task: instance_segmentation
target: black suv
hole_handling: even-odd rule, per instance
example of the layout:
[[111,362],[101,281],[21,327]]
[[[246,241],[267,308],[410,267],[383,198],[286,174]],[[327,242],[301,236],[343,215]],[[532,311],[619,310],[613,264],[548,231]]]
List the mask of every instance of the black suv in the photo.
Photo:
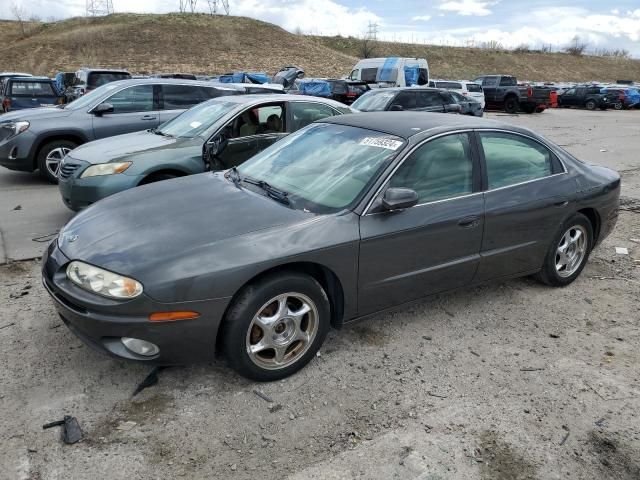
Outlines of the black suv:
[[127,80],[132,78],[131,74],[126,70],[106,69],[83,68],[75,72],[75,78],[71,87],[65,94],[68,100],[71,101],[101,86],[114,81],[123,80]]
[[594,110],[597,108],[604,110],[613,105],[616,95],[614,94],[606,94],[600,93],[602,87],[596,86],[576,86],[566,91],[562,94],[558,96],[558,107],[576,107],[585,108],[589,110]]
[[353,108],[360,111],[417,111],[451,113],[461,113],[461,107],[452,96],[450,92],[441,89],[431,88],[424,88],[409,87],[405,88],[385,88],[373,89],[363,95],[351,105]]

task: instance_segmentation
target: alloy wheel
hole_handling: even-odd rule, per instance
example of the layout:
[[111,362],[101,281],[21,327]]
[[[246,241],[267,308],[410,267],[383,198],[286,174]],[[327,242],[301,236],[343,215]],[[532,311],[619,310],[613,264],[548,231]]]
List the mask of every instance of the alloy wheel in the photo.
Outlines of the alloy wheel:
[[564,278],[569,277],[575,273],[580,267],[587,252],[587,247],[588,241],[586,229],[580,225],[574,225],[568,229],[562,237],[559,243],[556,251],[555,260],[556,270],[559,276]]
[[45,159],[45,164],[48,171],[53,177],[58,177],[59,168],[63,158],[72,150],[66,147],[58,147],[51,150],[47,155]]
[[303,294],[290,292],[276,296],[267,302],[260,308],[249,326],[246,337],[246,347],[247,353],[253,363],[262,368],[270,370],[282,369],[296,362],[305,354],[313,342],[319,327],[319,319],[318,310],[315,304],[310,298]]

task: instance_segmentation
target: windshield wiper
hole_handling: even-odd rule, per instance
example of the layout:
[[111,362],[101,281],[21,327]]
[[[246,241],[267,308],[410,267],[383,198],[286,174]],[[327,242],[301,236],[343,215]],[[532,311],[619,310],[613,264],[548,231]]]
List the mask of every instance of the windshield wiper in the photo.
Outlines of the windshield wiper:
[[153,129],[149,129],[149,132],[158,135],[168,137],[172,136],[156,128],[151,128]]
[[256,180],[249,177],[243,177],[241,181],[249,184],[257,186],[267,193],[268,196],[286,205],[290,205],[292,203],[288,197],[288,192],[275,188],[265,181],[261,180]]

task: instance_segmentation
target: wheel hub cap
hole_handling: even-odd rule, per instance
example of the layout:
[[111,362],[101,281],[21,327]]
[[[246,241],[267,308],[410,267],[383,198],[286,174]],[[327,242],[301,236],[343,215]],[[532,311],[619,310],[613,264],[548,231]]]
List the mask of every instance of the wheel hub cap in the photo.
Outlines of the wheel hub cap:
[[580,225],[574,225],[568,229],[562,237],[557,247],[555,258],[556,270],[559,276],[564,278],[569,277],[575,273],[580,267],[587,251],[587,233],[584,227]]
[[49,152],[45,159],[45,164],[48,171],[52,176],[57,177],[58,175],[60,164],[62,159],[72,150],[66,147],[59,147],[54,149]]
[[305,354],[312,343],[318,330],[318,312],[315,303],[305,295],[293,292],[276,296],[263,305],[253,319],[248,330],[246,340],[246,349],[251,360],[259,367],[272,370],[284,368],[294,363]]

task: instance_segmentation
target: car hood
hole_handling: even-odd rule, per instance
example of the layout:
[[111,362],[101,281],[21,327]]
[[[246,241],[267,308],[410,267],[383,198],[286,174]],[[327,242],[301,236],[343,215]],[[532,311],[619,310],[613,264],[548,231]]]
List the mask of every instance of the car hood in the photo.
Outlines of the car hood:
[[87,143],[76,148],[70,156],[75,159],[84,161],[92,164],[118,161],[122,159],[133,160],[136,155],[141,153],[152,154],[156,151],[160,150],[180,148],[193,145],[202,145],[203,141],[201,137],[191,138],[177,138],[158,135],[147,130],[145,131],[137,132],[105,138]]
[[136,279],[144,283],[153,283],[157,272],[170,265],[182,268],[180,260],[197,252],[210,252],[218,242],[266,229],[278,228],[306,220],[315,215],[306,212],[292,209],[272,199],[246,189],[237,187],[225,178],[222,172],[199,174],[138,187],[103,199],[75,216],[62,230],[58,239],[58,246],[68,258],[81,260]]
[[0,123],[11,121],[27,121],[43,119],[62,118],[70,115],[72,111],[58,108],[42,107],[44,108],[33,108],[13,111],[0,116]]

